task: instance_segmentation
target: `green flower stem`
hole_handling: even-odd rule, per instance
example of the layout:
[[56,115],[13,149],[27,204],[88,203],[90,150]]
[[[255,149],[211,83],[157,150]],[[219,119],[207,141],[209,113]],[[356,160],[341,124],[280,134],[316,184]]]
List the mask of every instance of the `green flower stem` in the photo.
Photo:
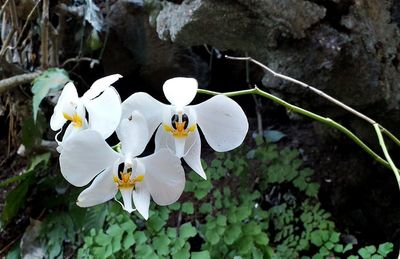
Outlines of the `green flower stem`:
[[385,156],[390,165],[390,166],[394,173],[396,177],[397,182],[400,189],[400,175],[398,170],[391,158],[388,151],[383,138],[382,131],[382,130],[379,124],[378,125],[377,123],[373,125],[375,129],[380,145]]
[[[333,127],[337,129],[346,135],[377,161],[389,169],[393,169],[389,162],[384,159],[377,154],[352,132],[348,129],[340,124],[329,118],[326,118],[306,110],[299,107],[291,104],[273,95],[261,90],[257,87],[251,89],[231,92],[221,93],[213,91],[202,89],[198,89],[198,93],[211,95],[215,95],[222,94],[230,97],[250,94],[254,94],[259,95],[268,99],[285,107],[289,110],[303,115],[311,118],[315,120]],[[396,167],[396,175],[400,172]]]
[[378,124],[379,127],[381,131],[382,132],[386,135],[394,142],[399,146],[400,146],[400,140],[397,138],[389,131],[380,125]]

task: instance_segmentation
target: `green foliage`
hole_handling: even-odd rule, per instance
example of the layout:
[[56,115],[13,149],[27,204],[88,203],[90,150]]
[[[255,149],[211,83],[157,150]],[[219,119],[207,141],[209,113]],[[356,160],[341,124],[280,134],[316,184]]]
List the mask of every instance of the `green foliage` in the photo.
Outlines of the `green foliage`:
[[193,172],[188,173],[185,194],[179,202],[165,207],[152,205],[149,218],[146,222],[137,213],[130,215],[123,211],[118,203],[112,202],[87,209],[77,208],[71,198],[68,213],[49,214],[42,224],[41,239],[50,258],[62,258],[66,246],[77,252],[77,258],[175,258],[179,259],[196,258],[330,258],[385,258],[393,249],[393,244],[385,243],[378,246],[353,247],[352,243],[343,243],[342,234],[336,228],[328,212],[322,209],[317,197],[319,185],[312,181],[313,171],[303,167],[298,151],[289,149],[278,149],[276,145],[271,144],[265,145],[263,139],[257,139],[258,144],[252,151],[243,148],[231,153],[220,153],[207,165],[203,162],[207,177],[206,181]]
[[70,80],[68,74],[64,69],[55,68],[51,68],[45,71],[32,82],[32,88],[31,90],[33,94],[33,103],[32,101],[33,109],[33,119],[36,121],[39,106],[42,101],[49,93],[58,91],[58,90],[62,89],[65,84]]
[[47,164],[50,158],[50,153],[45,153],[40,155],[34,156],[31,160],[29,165],[27,169],[23,171],[20,175],[10,178],[0,183],[0,187],[8,185],[12,183],[18,183],[11,191],[7,193],[5,200],[5,204],[0,216],[1,222],[1,227],[7,224],[12,218],[16,216],[20,208],[24,206],[28,192],[29,188],[34,182],[35,176],[39,174],[42,171],[47,168]]

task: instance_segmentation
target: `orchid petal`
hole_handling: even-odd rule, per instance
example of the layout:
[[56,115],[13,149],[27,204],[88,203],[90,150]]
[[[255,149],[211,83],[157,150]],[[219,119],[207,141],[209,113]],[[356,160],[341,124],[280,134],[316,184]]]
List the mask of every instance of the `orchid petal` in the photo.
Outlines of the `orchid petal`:
[[197,92],[198,86],[197,80],[193,78],[178,77],[167,80],[164,84],[163,89],[164,93],[168,101],[173,105],[180,109],[192,102]]
[[85,106],[88,112],[89,116],[89,127],[94,130],[98,131],[103,137],[105,139],[109,137],[113,133],[117,127],[120,121],[121,113],[121,102],[120,97],[117,91],[113,87],[109,87],[98,97],[92,100],[85,101]]
[[135,206],[135,207],[139,213],[143,216],[143,218],[147,220],[149,216],[150,197],[150,193],[149,192],[145,187],[143,183],[141,184],[136,184],[135,189],[132,194],[133,199]]
[[[132,111],[136,110],[142,114],[147,121],[148,133],[148,137],[147,142],[162,121],[163,116],[163,112],[159,112],[169,108],[169,105],[166,105],[158,101],[146,93],[142,92],[138,92],[133,94],[122,103],[122,112],[121,119],[125,119],[132,115]],[[118,134],[121,128],[119,126],[116,133]]]
[[245,114],[240,106],[234,100],[222,95],[217,95],[202,103],[191,107],[196,110],[197,117],[197,122],[201,129],[209,145],[216,151],[223,152],[231,150],[239,146],[243,141],[247,133],[249,125]]
[[113,175],[110,167],[106,169],[96,177],[91,185],[83,191],[80,194],[77,199],[77,205],[81,207],[88,207],[100,204],[105,202],[113,198],[116,194],[118,190],[117,184],[113,180]]
[[201,141],[200,136],[198,131],[197,131],[193,133],[195,136],[195,140],[194,144],[183,158],[190,168],[196,172],[199,175],[206,180],[207,178],[201,163]]
[[149,137],[146,119],[144,118],[142,114],[137,111],[133,111],[129,117],[121,120],[118,132],[117,133],[118,137],[121,141],[122,153],[131,155],[131,157],[135,157],[141,154],[144,150],[147,144],[150,137]]
[[123,209],[129,213],[130,213],[135,210],[132,206],[132,197],[133,187],[131,188],[122,188],[120,189],[121,195],[123,199]]
[[152,155],[142,158],[138,158],[145,166],[146,174],[145,172],[144,182],[154,201],[160,205],[168,205],[173,203],[178,200],[184,189],[185,185],[185,176],[183,168],[179,159],[166,149],[162,149]]
[[114,74],[99,79],[94,82],[90,88],[82,97],[82,99],[88,100],[93,99],[98,96],[115,82],[119,79],[123,77],[122,76],[118,74]]
[[67,120],[64,118],[63,113],[65,106],[70,105],[71,105],[71,101],[73,103],[77,103],[79,98],[78,97],[77,91],[73,83],[72,82],[68,82],[64,87],[62,92],[54,109],[53,115],[51,117],[50,122],[50,126],[52,130],[56,131],[62,128],[63,124],[64,125]]
[[[169,150],[179,158],[180,158],[184,157],[194,144],[197,138],[193,135],[199,132],[196,130],[197,131],[191,133],[185,138],[181,138],[182,143],[177,142],[175,138],[168,132],[167,132],[162,128],[164,127],[159,127],[157,130],[155,137],[155,150],[159,150],[165,148],[169,149]],[[177,149],[177,145],[184,145],[183,153],[182,151],[182,146],[178,146],[178,148]]]
[[99,133],[93,130],[88,129],[77,133],[72,137],[63,143],[60,158],[60,164],[61,172],[67,181],[74,185],[79,187],[87,184],[98,174],[105,169],[114,164],[115,161],[120,158],[119,154],[112,150]]

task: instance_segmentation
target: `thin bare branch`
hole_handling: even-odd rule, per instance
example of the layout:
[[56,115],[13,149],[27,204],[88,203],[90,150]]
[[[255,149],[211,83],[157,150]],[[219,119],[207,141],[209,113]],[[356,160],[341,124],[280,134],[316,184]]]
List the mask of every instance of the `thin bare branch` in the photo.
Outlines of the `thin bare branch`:
[[41,27],[41,66],[44,70],[48,68],[48,53],[49,33],[49,0],[43,0]]
[[310,90],[315,93],[331,102],[339,106],[360,118],[366,121],[371,124],[375,124],[376,122],[372,119],[365,115],[352,108],[340,101],[325,93],[318,89],[300,81],[295,79],[288,76],[283,75],[274,71],[270,68],[258,61],[250,57],[239,57],[225,56],[225,58],[233,60],[249,61],[261,67],[265,70],[272,74],[276,77],[286,80],[299,85],[305,88]]
[[26,29],[28,24],[36,10],[38,6],[41,2],[41,0],[38,0],[37,2],[28,15],[26,19],[26,21],[22,29],[18,38],[16,46],[20,45],[20,43],[22,39],[22,37]]
[[34,73],[29,73],[17,75],[12,77],[1,80],[0,81],[0,94],[1,94],[19,85],[26,84],[30,83],[32,81],[38,76],[42,73],[40,72],[32,72]]

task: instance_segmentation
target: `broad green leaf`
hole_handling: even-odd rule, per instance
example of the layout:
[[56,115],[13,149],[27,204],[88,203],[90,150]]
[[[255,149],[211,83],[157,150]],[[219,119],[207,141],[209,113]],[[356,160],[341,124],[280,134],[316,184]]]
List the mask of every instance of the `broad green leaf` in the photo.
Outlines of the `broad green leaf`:
[[35,122],[36,120],[39,106],[43,99],[51,92],[55,92],[63,88],[64,85],[70,80],[68,74],[64,69],[54,68],[50,68],[42,73],[42,74],[32,81],[32,85],[33,85],[31,90],[33,94],[33,103],[32,101],[33,109],[33,118]]
[[193,204],[192,202],[186,202],[182,204],[182,209],[181,207],[182,212],[188,214],[192,214],[194,213],[194,209]]
[[23,181],[15,188],[10,191],[7,195],[5,199],[5,204],[1,214],[1,220],[3,224],[1,225],[5,225],[15,216],[16,216],[20,208],[24,206],[29,188],[34,178],[30,176]]
[[191,259],[210,259],[211,257],[210,258],[210,253],[207,251],[202,251],[200,252],[192,252],[191,255]]
[[128,231],[124,239],[123,238],[123,242],[122,245],[125,250],[127,250],[132,246],[135,244],[135,239],[133,233],[133,232]]
[[227,220],[226,216],[222,215],[218,215],[216,219],[216,224],[220,226],[226,226],[227,224]]
[[234,224],[233,225],[229,225],[229,226],[224,233],[224,240],[226,244],[230,245],[234,243],[240,236],[242,232],[241,227],[240,225]]
[[272,130],[265,130],[264,132],[264,136],[268,142],[274,143],[279,141],[284,137],[287,135],[281,132],[282,131]]
[[177,252],[178,253],[173,254],[172,258],[175,259],[189,259],[190,257],[190,252],[186,249],[182,249]]
[[194,237],[197,233],[197,231],[195,227],[194,228],[190,222],[188,222],[184,224],[179,228],[179,236],[184,239],[189,239],[187,238]]
[[160,231],[162,227],[166,224],[166,221],[161,218],[157,215],[153,215],[148,221],[148,226],[156,232]]
[[47,125],[48,125],[42,113],[38,113],[36,123],[32,117],[25,118],[25,119],[22,124],[22,142],[24,146],[28,149],[30,149],[41,144],[43,132]]
[[141,246],[143,244],[147,241],[147,237],[143,231],[136,231],[134,234],[134,236],[137,246]]
[[111,236],[113,237],[116,236],[122,236],[123,232],[123,231],[119,225],[115,224],[111,225],[107,230],[106,233]]
[[199,211],[200,213],[204,214],[208,214],[212,212],[212,207],[210,203],[204,203],[200,206]]
[[371,256],[371,254],[368,249],[364,248],[362,248],[358,250],[358,254],[363,258],[365,259],[366,258],[370,258]]
[[170,240],[166,235],[162,235],[155,237],[153,240],[153,246],[157,252],[158,255],[164,256],[168,255],[169,251],[169,245],[171,241]]
[[380,245],[379,245],[378,249],[378,253],[383,256],[385,257],[390,253],[393,251],[393,247],[394,247],[392,243],[386,242],[388,243],[384,243]]

